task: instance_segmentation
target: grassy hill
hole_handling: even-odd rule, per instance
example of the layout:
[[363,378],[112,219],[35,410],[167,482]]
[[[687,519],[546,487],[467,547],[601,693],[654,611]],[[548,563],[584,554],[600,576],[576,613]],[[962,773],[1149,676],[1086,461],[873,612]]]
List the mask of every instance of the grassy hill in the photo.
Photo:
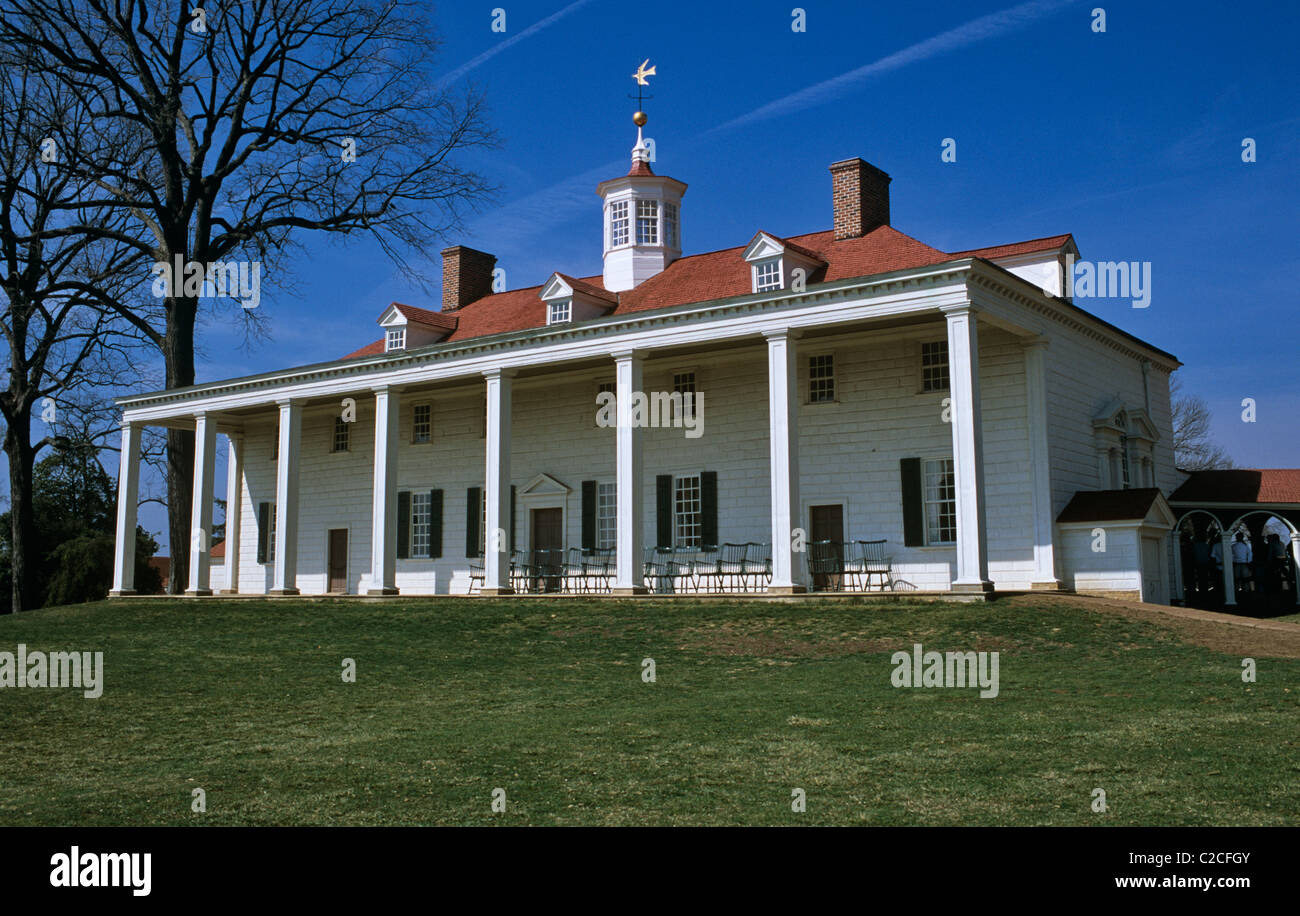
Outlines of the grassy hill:
[[[1025,597],[974,605],[806,600],[792,603],[555,600],[231,601],[133,600],[54,609],[0,618],[0,651],[103,651],[103,697],[86,700],[78,690],[0,689],[0,824],[1296,824],[1300,816],[1300,652],[1270,649],[1271,634],[1242,628],[1224,646],[1136,616],[1096,610],[1080,599]],[[981,700],[976,689],[894,688],[891,654],[920,642],[926,650],[998,651],[1000,695]],[[1258,683],[1242,683],[1242,649],[1258,660]],[[791,812],[793,789],[806,790],[807,812]],[[1091,811],[1095,788],[1106,791],[1108,812]],[[195,787],[206,793],[206,814],[190,810]],[[506,792],[505,813],[490,810],[495,788]],[[345,657],[356,661],[356,683],[341,678]],[[655,683],[641,679],[646,658],[655,660]]]

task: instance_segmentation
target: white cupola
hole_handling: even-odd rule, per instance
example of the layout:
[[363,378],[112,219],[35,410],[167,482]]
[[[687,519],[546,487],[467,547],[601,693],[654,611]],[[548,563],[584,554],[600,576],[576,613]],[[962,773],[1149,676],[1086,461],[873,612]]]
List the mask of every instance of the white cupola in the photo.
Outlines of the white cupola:
[[638,127],[637,143],[632,152],[632,165],[627,175],[599,183],[597,190],[603,201],[603,287],[610,292],[619,292],[633,288],[662,271],[681,255],[681,200],[688,186],[673,178],[655,175],[650,164],[650,148],[641,133],[647,117],[639,111],[634,119]]

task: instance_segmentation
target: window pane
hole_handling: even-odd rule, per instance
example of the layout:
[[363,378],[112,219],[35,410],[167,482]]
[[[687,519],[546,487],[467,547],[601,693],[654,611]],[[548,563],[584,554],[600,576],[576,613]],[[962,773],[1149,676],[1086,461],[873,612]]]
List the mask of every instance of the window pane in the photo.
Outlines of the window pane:
[[610,211],[610,246],[614,247],[627,244],[629,240],[628,202],[624,201],[611,204]]
[[696,548],[700,547],[701,523],[701,498],[700,479],[698,475],[677,478],[674,482],[674,546],[685,548]]
[[924,500],[926,523],[926,542],[930,545],[956,543],[955,476],[951,457],[925,460]]
[[921,359],[922,371],[922,389],[926,392],[930,391],[947,390],[949,386],[949,368],[947,342],[943,341],[922,343]]
[[637,245],[651,245],[658,244],[658,201],[647,201],[643,200],[637,202]]
[[412,439],[413,443],[426,443],[431,441],[431,405],[424,404],[414,406],[413,430]]
[[616,497],[616,483],[599,483],[597,489],[597,536],[596,547],[603,549],[616,547],[617,538]]
[[820,402],[830,402],[835,400],[833,358],[831,354],[811,356],[809,378],[810,401],[815,403]]
[[427,492],[416,492],[411,495],[410,520],[410,540],[412,557],[429,557],[429,551],[431,514],[431,494]]
[[679,247],[677,230],[678,226],[678,209],[676,204],[670,203],[663,203],[664,242],[667,246],[675,248]]
[[781,267],[779,259],[772,259],[758,263],[756,270],[756,292],[762,292],[781,288]]

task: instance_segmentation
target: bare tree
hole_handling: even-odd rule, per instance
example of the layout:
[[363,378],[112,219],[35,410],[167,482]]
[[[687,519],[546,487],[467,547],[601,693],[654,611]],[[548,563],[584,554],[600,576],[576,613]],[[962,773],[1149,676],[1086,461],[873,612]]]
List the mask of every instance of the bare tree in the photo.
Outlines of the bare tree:
[[1208,405],[1202,397],[1182,393],[1182,381],[1174,377],[1170,385],[1174,450],[1176,467],[1188,471],[1232,468],[1234,464],[1228,453],[1211,438],[1211,415]]
[[[469,91],[456,98],[439,87],[434,74],[435,32],[422,5],[401,0],[208,0],[201,8],[136,0],[0,0],[0,41],[38,56],[91,114],[97,128],[142,138],[142,147],[130,154],[69,163],[69,169],[98,183],[94,204],[129,213],[149,231],[141,248],[158,264],[212,265],[242,256],[269,273],[301,232],[368,233],[401,268],[418,277],[409,253],[424,254],[491,190],[480,176],[456,163],[462,150],[491,143],[480,98]],[[187,575],[194,433],[175,429],[168,433],[167,498],[172,559],[169,591],[181,592]],[[163,298],[165,318],[158,335],[168,389],[195,383],[195,326],[201,295],[173,284]],[[69,227],[102,236],[101,227]]]
[[[0,54],[0,328],[8,359],[7,385],[0,391],[0,411],[5,421],[3,448],[8,460],[11,545],[12,592],[6,607],[16,613],[33,605],[34,593],[27,547],[37,540],[33,510],[33,468],[41,450],[67,441],[60,431],[60,415],[74,409],[74,389],[122,381],[133,361],[117,358],[139,340],[117,313],[103,303],[104,296],[119,296],[124,280],[143,258],[137,250],[109,237],[60,234],[63,226],[104,218],[121,228],[126,219],[110,212],[87,214],[76,203],[89,188],[68,173],[51,167],[59,152],[50,135],[49,124],[69,117],[59,93],[20,60]],[[34,413],[39,415],[46,435],[33,442]]]

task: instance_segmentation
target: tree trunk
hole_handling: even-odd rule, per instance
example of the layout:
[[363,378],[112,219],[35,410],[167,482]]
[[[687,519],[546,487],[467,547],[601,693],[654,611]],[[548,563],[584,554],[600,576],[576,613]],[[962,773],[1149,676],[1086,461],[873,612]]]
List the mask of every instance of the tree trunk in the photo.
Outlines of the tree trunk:
[[28,549],[36,541],[36,529],[32,501],[32,478],[34,451],[30,441],[30,407],[20,407],[11,418],[4,437],[4,451],[8,460],[11,522],[11,566],[12,588],[9,611],[16,613],[34,606],[35,601],[32,589],[32,575],[28,560]]
[[[167,591],[171,594],[182,594],[187,586],[190,546],[191,507],[193,488],[194,444],[194,431],[169,429],[167,436],[167,465],[168,523],[171,560]],[[167,323],[164,354],[167,390],[194,384],[194,332],[197,303],[195,299],[173,298],[167,302]]]

